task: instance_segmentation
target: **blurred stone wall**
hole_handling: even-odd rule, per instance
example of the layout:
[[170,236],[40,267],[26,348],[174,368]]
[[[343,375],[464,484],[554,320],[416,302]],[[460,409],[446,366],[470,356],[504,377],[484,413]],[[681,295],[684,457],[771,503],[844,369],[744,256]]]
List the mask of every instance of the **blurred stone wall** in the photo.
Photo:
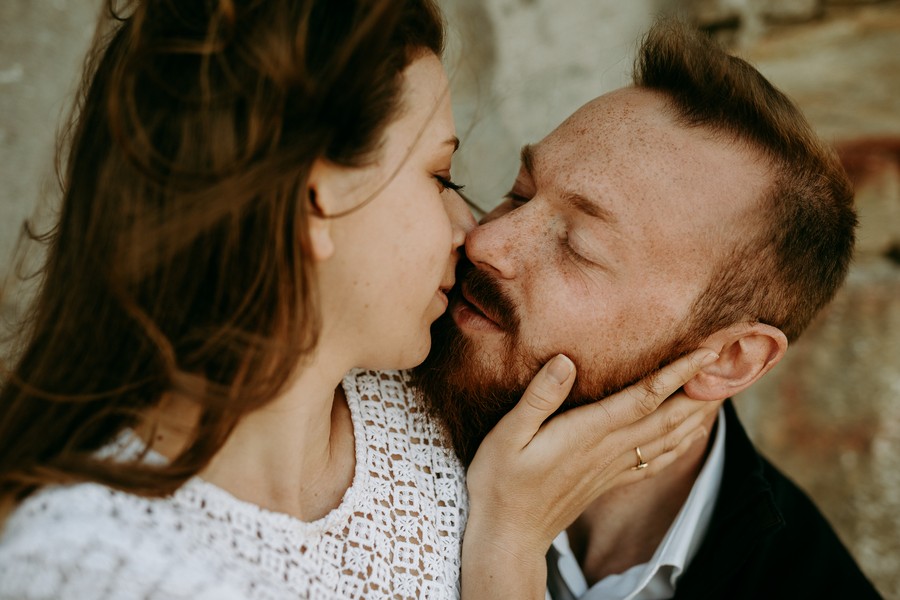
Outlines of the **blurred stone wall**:
[[[39,205],[52,216],[56,187],[53,167],[55,135],[61,117],[70,105],[70,99],[80,75],[80,66],[92,33],[100,3],[86,0],[0,0],[0,282],[11,269],[11,257],[25,219],[35,214]],[[0,297],[0,318],[13,314],[13,301],[7,293]]]
[[[800,103],[819,132],[841,147],[847,165],[856,182],[862,222],[858,255],[847,285],[769,377],[736,401],[753,437],[767,455],[810,492],[886,597],[900,597],[900,405],[895,399],[900,393],[900,1],[738,0],[441,0],[452,29],[447,65],[451,75],[457,126],[464,141],[453,174],[485,208],[497,203],[518,170],[518,151],[522,144],[536,141],[587,100],[627,83],[638,36],[659,13],[677,12],[719,36]],[[1,0],[0,15],[0,277],[5,271],[22,222],[44,197],[52,213],[53,136],[74,85],[99,2],[87,0]]]
[[856,258],[846,285],[768,378],[739,399],[739,409],[747,416],[757,442],[774,461],[811,493],[885,597],[900,598],[900,2],[836,4],[796,2],[809,5],[805,18],[801,13],[744,41],[745,56],[799,103],[819,132],[835,143],[856,186],[860,222]]

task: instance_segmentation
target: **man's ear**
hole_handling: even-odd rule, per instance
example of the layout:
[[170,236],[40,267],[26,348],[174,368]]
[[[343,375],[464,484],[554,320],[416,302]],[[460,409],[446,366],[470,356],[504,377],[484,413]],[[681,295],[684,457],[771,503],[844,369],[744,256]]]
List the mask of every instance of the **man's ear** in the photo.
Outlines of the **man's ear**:
[[313,256],[317,262],[325,261],[333,255],[335,248],[331,233],[332,219],[327,217],[329,202],[330,188],[328,184],[329,176],[329,166],[321,160],[316,160],[313,164],[306,185],[304,201],[308,203],[308,230]]
[[715,350],[719,355],[719,359],[704,368],[683,386],[685,393],[693,399],[716,401],[728,398],[748,388],[780,361],[788,346],[787,338],[781,330],[775,327],[760,323],[746,323],[734,325],[716,332],[702,342],[701,346]]

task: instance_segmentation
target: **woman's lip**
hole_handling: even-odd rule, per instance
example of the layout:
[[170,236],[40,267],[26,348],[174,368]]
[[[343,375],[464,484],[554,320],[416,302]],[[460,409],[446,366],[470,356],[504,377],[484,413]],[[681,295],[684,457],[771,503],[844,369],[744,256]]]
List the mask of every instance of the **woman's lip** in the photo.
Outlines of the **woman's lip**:
[[442,300],[444,306],[444,310],[446,310],[448,306],[450,301],[450,297],[453,287],[453,282],[448,285],[442,284],[438,289],[435,294],[437,296]]
[[444,312],[446,310],[449,304],[449,290],[441,288],[436,291],[435,295],[436,295],[442,303]]

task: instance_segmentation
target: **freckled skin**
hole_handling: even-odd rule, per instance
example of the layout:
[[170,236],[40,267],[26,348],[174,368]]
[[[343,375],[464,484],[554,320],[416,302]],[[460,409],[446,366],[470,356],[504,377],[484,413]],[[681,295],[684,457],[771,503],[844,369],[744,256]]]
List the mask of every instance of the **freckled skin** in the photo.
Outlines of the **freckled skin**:
[[[453,283],[458,250],[475,221],[459,195],[441,184],[435,176],[450,179],[456,131],[452,113],[447,76],[438,57],[428,53],[414,60],[404,72],[403,105],[398,117],[386,129],[380,153],[374,163],[360,168],[344,168],[329,164],[320,168],[317,193],[332,215],[360,205],[357,210],[328,222],[328,234],[334,245],[334,253],[318,265],[320,303],[326,329],[316,353],[346,354],[348,346],[354,351],[353,364],[364,369],[408,368],[420,363],[431,347],[430,326],[447,308],[440,289],[448,289]],[[333,340],[333,347],[325,347],[326,340]]]
[[[637,88],[624,88],[588,103],[533,148],[533,172],[522,169],[511,192],[528,202],[504,202],[467,238],[467,255],[478,268],[491,272],[518,309],[520,320],[519,347],[511,350],[504,332],[463,331],[474,347],[471,359],[496,372],[516,364],[522,381],[549,356],[564,351],[578,365],[580,391],[599,389],[607,371],[626,366],[664,344],[684,326],[692,303],[705,287],[718,257],[743,233],[741,218],[771,182],[761,156],[745,147],[739,147],[698,128],[686,129],[671,120],[662,95]],[[575,209],[562,198],[572,191],[605,208],[616,222],[612,225]],[[567,243],[589,261],[565,251]]]

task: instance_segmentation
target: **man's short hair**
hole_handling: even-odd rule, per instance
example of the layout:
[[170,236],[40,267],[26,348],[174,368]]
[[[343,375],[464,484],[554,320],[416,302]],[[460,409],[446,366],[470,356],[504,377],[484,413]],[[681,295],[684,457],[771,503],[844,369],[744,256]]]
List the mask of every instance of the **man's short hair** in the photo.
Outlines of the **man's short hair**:
[[713,39],[681,22],[665,21],[656,24],[645,36],[635,63],[634,84],[663,93],[679,125],[704,128],[717,136],[760,151],[768,161],[774,180],[753,211],[748,227],[734,233],[735,245],[721,257],[706,288],[693,305],[691,333],[698,342],[717,330],[739,322],[761,322],[780,328],[791,342],[798,337],[821,307],[831,300],[845,278],[852,255],[857,221],[851,184],[834,151],[817,136],[797,106],[744,60],[727,54]]

